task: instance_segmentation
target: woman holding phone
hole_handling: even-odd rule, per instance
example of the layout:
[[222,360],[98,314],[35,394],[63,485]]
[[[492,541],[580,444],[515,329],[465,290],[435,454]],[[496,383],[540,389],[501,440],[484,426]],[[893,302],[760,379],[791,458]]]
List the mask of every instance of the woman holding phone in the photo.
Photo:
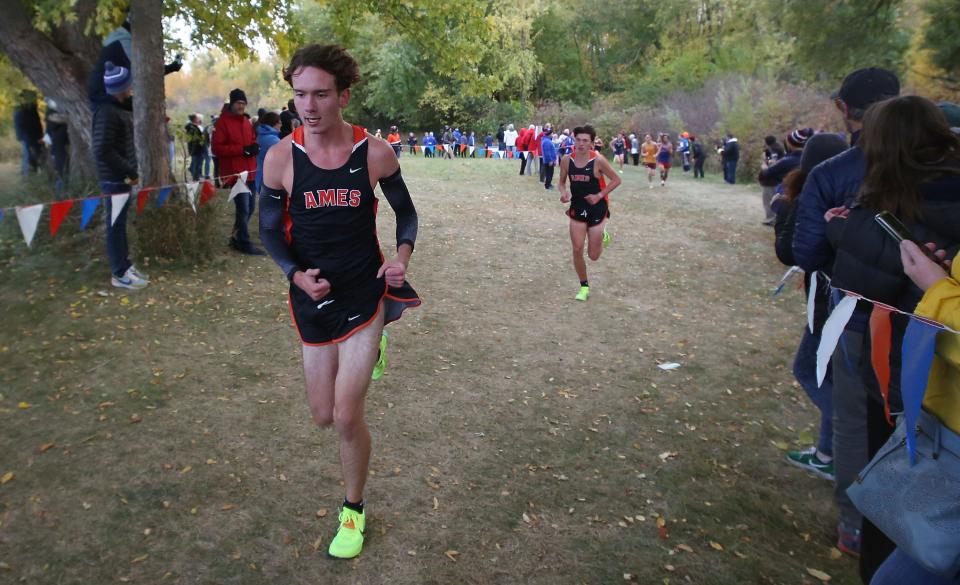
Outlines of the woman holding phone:
[[[831,285],[908,312],[914,311],[924,293],[904,274],[899,241],[888,234],[875,219],[878,213],[886,211],[900,219],[917,242],[932,242],[953,257],[960,248],[960,140],[951,132],[942,112],[930,101],[918,96],[903,96],[876,103],[865,114],[859,144],[865,159],[865,173],[857,204],[851,210],[828,219],[827,235],[836,249]],[[860,566],[862,578],[866,583],[894,548],[893,543],[867,520],[863,521]],[[902,406],[899,389],[902,341],[909,318],[893,313],[891,320],[890,382],[888,394],[890,411],[897,412]],[[869,390],[866,421],[870,458],[876,453],[893,431],[884,414],[885,399],[875,390]]]

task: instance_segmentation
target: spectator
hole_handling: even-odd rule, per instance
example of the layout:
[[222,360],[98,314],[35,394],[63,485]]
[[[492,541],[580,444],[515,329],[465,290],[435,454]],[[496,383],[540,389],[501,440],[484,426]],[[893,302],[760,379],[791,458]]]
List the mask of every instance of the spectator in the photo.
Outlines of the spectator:
[[496,136],[497,140],[498,148],[501,151],[505,150],[505,129],[503,124],[500,124]]
[[736,184],[736,168],[739,160],[740,152],[740,147],[737,139],[732,133],[728,132],[723,148],[723,162],[724,178],[725,182],[732,184]]
[[786,153],[784,148],[779,144],[775,136],[769,135],[764,138],[765,146],[763,152],[763,162],[770,166],[771,166],[779,160],[784,157]]
[[521,160],[519,175],[523,176],[528,165],[528,153],[530,140],[534,137],[530,136],[534,133],[534,127],[532,124],[529,128],[521,128],[515,141],[514,146],[520,154]]
[[771,151],[771,156],[767,157],[765,152],[764,160],[761,165],[761,170],[758,176],[758,181],[763,188],[762,201],[766,216],[763,224],[773,226],[776,216],[771,207],[771,201],[780,184],[788,173],[799,166],[804,146],[808,138],[813,135],[813,130],[809,128],[796,129],[786,136],[787,152]]
[[506,129],[504,133],[504,143],[507,150],[511,151],[515,150],[518,134],[514,128],[514,124],[509,124]]
[[207,160],[205,160],[205,176],[209,178],[210,165],[206,163],[212,160],[214,182],[217,188],[221,188],[220,175],[219,160],[212,152],[212,142],[215,131],[215,125],[219,118],[218,114],[213,114],[210,119],[210,123],[204,128],[207,147],[206,151],[208,155]]
[[461,151],[460,147],[462,134],[458,127],[453,129],[452,136],[452,140],[450,144],[453,150],[453,156],[457,157],[461,156]]
[[202,174],[202,170],[205,138],[203,130],[200,123],[198,114],[191,114],[188,118],[188,122],[185,127],[187,138],[187,147],[190,158],[189,170],[192,181],[198,181]]
[[680,154],[683,171],[687,173],[690,169],[690,146],[689,133],[685,131],[680,134],[678,142],[678,148],[677,150]]
[[266,112],[261,116],[256,129],[257,143],[259,150],[257,157],[257,167],[255,188],[257,193],[261,192],[263,171],[263,163],[268,150],[273,146],[280,142],[281,138],[280,134],[282,125],[279,114],[272,112]]
[[302,124],[301,120],[295,106],[294,100],[290,99],[285,110],[280,115],[281,126],[280,133],[280,137],[283,138],[291,133]]
[[475,158],[476,148],[476,140],[474,131],[470,131],[467,137],[467,143],[468,151],[470,158]]
[[390,126],[390,132],[387,137],[387,141],[394,151],[395,155],[399,158],[401,153],[402,147],[402,143],[400,134],[398,130],[397,126]]
[[693,159],[694,178],[704,178],[704,171],[703,167],[707,154],[707,150],[703,147],[702,143],[697,140],[695,135],[690,135],[689,138],[691,145],[691,152]]
[[640,140],[636,133],[631,133],[629,136],[629,140],[630,154],[632,162],[634,166],[638,166],[640,157]]
[[424,154],[425,158],[434,158],[434,151],[436,147],[436,140],[432,132],[427,131],[424,135],[423,142],[423,146]]
[[571,133],[570,129],[564,129],[560,138],[558,154],[561,156],[572,155],[574,142]]
[[553,141],[553,132],[551,127],[547,125],[542,138],[541,150],[543,158],[544,180],[544,186],[546,190],[554,190],[552,183],[555,168],[558,162],[558,154]]
[[445,129],[441,137],[441,145],[443,152],[443,156],[448,159],[452,159],[452,152],[455,148],[455,141],[454,136],[449,126],[445,126]]
[[[138,166],[134,142],[132,108],[132,75],[126,67],[116,66],[109,61],[104,64],[104,90],[113,101],[101,103],[93,114],[92,144],[101,190],[104,195],[130,193],[132,185],[138,181]],[[113,222],[113,202],[111,197],[104,197],[107,254],[112,274],[111,283],[115,288],[140,289],[149,285],[148,279],[135,268],[128,256],[129,251],[126,226],[127,212],[130,202],[128,198]]]
[[[866,525],[846,494],[846,489],[869,460],[867,438],[870,426],[879,427],[874,429],[874,435],[886,426],[882,407],[878,408],[867,396],[879,392],[870,364],[869,336],[867,332],[869,309],[861,304],[847,325],[832,358],[834,425],[834,465],[835,475],[834,498],[840,512],[837,548],[848,554],[861,556],[861,576],[871,575],[889,551],[860,550],[864,532],[873,532],[873,528]],[[864,178],[865,162],[863,152],[856,144],[864,127],[863,121],[864,113],[869,106],[899,93],[899,80],[891,71],[875,68],[856,70],[846,77],[836,95],[854,146],[811,170],[799,197],[793,242],[793,252],[797,264],[807,272],[820,270],[830,273],[835,255],[826,236],[827,225],[825,217],[828,210],[852,204]]]
[[34,91],[25,90],[20,93],[21,104],[14,111],[13,120],[16,138],[21,146],[21,174],[26,177],[32,172],[38,172],[44,148],[43,141],[44,130],[40,118],[37,105],[37,97]]
[[254,211],[255,199],[252,192],[255,188],[256,159],[259,149],[251,123],[245,115],[247,99],[243,89],[233,89],[229,95],[229,103],[225,104],[217,121],[212,144],[213,153],[218,157],[221,175],[221,184],[225,187],[231,187],[237,182],[239,173],[247,170],[247,185],[251,192],[240,194],[234,197],[235,211],[235,221],[229,244],[231,248],[241,253],[251,255],[264,255],[263,251],[253,245],[249,236],[248,223]]
[[416,154],[416,149],[418,142],[418,140],[413,132],[410,132],[408,136],[407,141],[410,156]]
[[68,173],[69,161],[69,133],[66,115],[60,112],[55,101],[47,98],[46,132],[50,139],[51,156],[57,176],[56,187],[57,192],[62,191]]
[[487,156],[490,156],[489,152],[493,149],[494,140],[493,135],[489,132],[487,132],[485,138],[485,146],[488,152]]
[[[886,211],[898,216],[920,242],[932,242],[954,255],[960,246],[960,141],[950,130],[941,111],[930,101],[918,96],[906,96],[878,102],[865,112],[859,144],[866,165],[857,205],[829,222],[826,233],[837,250],[833,270],[833,285],[911,313],[923,295],[902,272],[899,244],[890,238],[873,219],[877,212]],[[861,555],[861,578],[867,583],[894,546],[882,533],[864,520]],[[868,396],[867,435],[871,458],[892,432],[884,417],[884,399],[874,384]],[[892,325],[889,396],[890,410],[900,410],[899,375],[902,341],[907,321],[899,315],[891,319]],[[953,404],[954,396],[927,394],[928,404]]]

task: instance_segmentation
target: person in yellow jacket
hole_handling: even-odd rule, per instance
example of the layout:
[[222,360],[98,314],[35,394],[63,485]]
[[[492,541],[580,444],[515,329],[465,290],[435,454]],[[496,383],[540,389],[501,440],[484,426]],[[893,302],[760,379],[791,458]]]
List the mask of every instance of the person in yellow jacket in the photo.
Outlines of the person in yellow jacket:
[[[902,241],[901,246],[901,258],[905,273],[925,294],[915,310],[915,314],[932,319],[953,329],[960,330],[960,267],[955,259],[951,266],[951,276],[941,267],[926,257],[917,245],[909,241]],[[924,409],[935,415],[953,432],[960,434],[960,335],[947,332],[939,335],[923,404]],[[936,253],[941,257],[946,256],[942,250]]]

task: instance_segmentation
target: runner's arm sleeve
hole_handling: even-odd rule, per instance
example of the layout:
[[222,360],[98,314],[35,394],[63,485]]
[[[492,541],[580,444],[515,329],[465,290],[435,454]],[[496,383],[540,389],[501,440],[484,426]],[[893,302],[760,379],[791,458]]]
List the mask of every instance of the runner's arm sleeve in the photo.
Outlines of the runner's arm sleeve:
[[263,183],[260,194],[259,229],[261,241],[274,261],[280,266],[288,280],[292,280],[294,273],[300,269],[283,233],[283,218],[287,195],[285,191],[271,188]]
[[380,180],[379,183],[387,200],[396,214],[397,220],[396,236],[398,249],[404,242],[414,248],[418,229],[418,216],[408,190],[402,178],[400,168],[394,174],[389,177]]

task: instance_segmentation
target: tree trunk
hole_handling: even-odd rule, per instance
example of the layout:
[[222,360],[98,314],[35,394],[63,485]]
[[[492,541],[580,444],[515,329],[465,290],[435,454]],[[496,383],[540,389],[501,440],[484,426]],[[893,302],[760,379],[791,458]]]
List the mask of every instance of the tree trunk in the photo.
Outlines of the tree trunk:
[[157,0],[131,0],[132,44],[132,63],[134,106],[134,135],[140,170],[141,185],[148,186],[164,185],[173,182],[168,151],[165,108],[162,12],[162,3]]
[[34,28],[31,16],[19,0],[0,0],[0,10],[4,16],[0,20],[0,48],[43,94],[54,99],[63,113],[67,116],[72,144],[71,161],[71,174],[73,179],[94,180],[96,175],[91,149],[92,135],[92,117],[86,91],[87,77],[96,61],[98,53],[98,41],[83,32],[96,5],[95,0],[80,0],[75,7],[78,18],[74,23],[65,23],[55,28],[49,37]]

